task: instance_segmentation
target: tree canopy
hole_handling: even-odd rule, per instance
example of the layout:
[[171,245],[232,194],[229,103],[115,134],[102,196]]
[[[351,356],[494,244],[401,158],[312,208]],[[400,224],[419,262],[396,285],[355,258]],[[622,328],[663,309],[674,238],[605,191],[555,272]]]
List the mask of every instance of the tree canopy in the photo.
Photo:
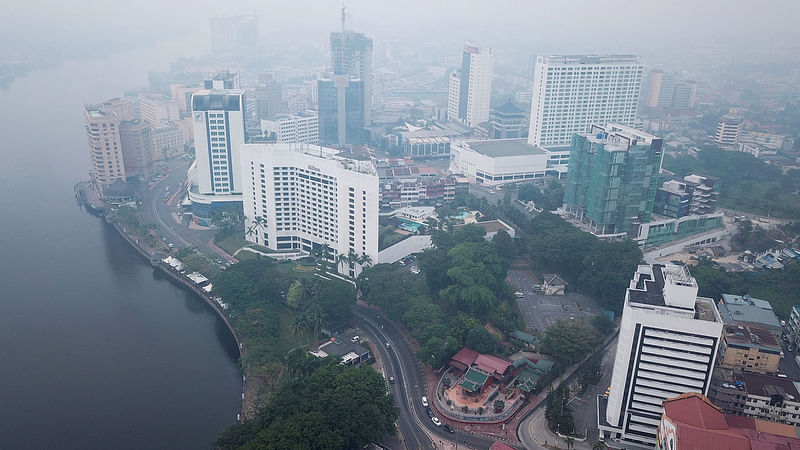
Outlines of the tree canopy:
[[322,360],[300,354],[288,362],[294,376],[287,379],[276,389],[268,405],[259,412],[257,418],[229,428],[222,432],[216,443],[218,448],[229,449],[347,449],[360,448],[369,443],[377,441],[385,434],[394,432],[394,423],[400,414],[392,398],[387,392],[385,379],[371,368],[356,368],[339,364],[333,357]]

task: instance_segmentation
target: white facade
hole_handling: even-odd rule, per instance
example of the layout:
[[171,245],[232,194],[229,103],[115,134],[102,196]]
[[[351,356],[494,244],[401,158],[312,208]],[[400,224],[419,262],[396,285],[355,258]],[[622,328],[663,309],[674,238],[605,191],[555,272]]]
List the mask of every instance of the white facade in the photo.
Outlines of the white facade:
[[192,114],[194,126],[194,137],[196,156],[195,184],[197,188],[197,193],[205,195],[223,195],[238,194],[242,192],[242,183],[237,173],[241,165],[240,156],[240,149],[245,141],[244,98],[244,91],[239,89],[221,89],[219,90],[197,90],[192,97]]
[[469,42],[465,44],[461,69],[453,73],[450,78],[448,96],[448,119],[461,121],[471,127],[475,127],[479,124],[489,120],[489,110],[493,72],[494,55],[491,53],[491,49],[483,49]]
[[[379,181],[376,170],[371,161],[346,158],[338,155],[338,150],[307,144],[247,144],[242,147],[242,170],[245,175],[243,202],[247,240],[278,251],[303,251],[308,252],[327,244],[336,255],[367,255],[374,264],[378,262],[378,235]],[[345,274],[356,276],[361,267],[357,264],[349,268],[344,264],[336,267]]]
[[570,144],[573,133],[587,131],[593,123],[603,126],[613,123],[633,126],[636,117],[642,81],[643,65],[638,57],[629,55],[615,56],[578,55],[574,56],[539,56],[536,61],[532,91],[529,137],[529,144],[545,146]]
[[319,144],[319,120],[316,111],[307,111],[302,115],[290,115],[276,118],[275,120],[261,120],[261,128],[263,132],[272,133],[276,135],[277,143],[302,143]]
[[178,102],[161,94],[144,94],[139,96],[139,109],[141,119],[154,128],[166,126],[180,120],[179,107]]
[[171,126],[167,127],[161,127],[153,128],[151,132],[152,140],[152,149],[155,160],[162,160],[180,154],[184,152],[185,136],[184,130],[180,127],[176,126]]
[[[537,148],[526,143],[524,139],[497,140],[451,143],[449,172],[466,175],[472,182],[487,184],[499,184],[515,181],[537,179],[547,176],[562,177],[567,173],[567,167],[569,159],[569,147],[562,150],[548,150]],[[504,150],[513,147],[508,151]]]
[[600,417],[600,430],[609,434],[611,439],[623,441],[629,447],[653,448],[656,441],[656,431],[663,411],[662,402],[686,392],[707,394],[722,330],[722,321],[713,299],[697,297],[698,285],[683,265],[640,265],[626,294],[605,417]]

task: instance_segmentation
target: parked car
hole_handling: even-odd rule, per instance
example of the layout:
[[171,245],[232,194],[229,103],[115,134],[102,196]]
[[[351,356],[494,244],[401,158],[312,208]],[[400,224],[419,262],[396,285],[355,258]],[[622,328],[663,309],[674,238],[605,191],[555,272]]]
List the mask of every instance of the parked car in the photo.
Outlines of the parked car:
[[424,396],[421,397],[421,402],[424,407],[428,407],[429,405],[427,398]]
[[434,416],[434,414],[431,408],[430,407],[426,407],[426,411],[429,417],[433,418]]
[[438,427],[443,425],[442,424],[441,420],[437,417],[435,417],[435,416],[431,418],[432,422]]
[[448,432],[451,433],[455,433],[455,430],[448,424],[444,424],[443,428]]

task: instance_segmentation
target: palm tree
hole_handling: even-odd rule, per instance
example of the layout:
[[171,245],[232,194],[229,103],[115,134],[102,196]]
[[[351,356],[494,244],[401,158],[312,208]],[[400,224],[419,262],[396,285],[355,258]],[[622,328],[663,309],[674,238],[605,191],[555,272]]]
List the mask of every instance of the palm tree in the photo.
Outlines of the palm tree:
[[266,219],[262,216],[256,216],[250,226],[246,229],[245,233],[246,237],[251,237],[256,234],[258,229],[262,227],[267,225]]
[[370,256],[365,253],[362,253],[357,259],[357,263],[361,268],[362,273],[364,269],[372,265],[372,261]]
[[307,328],[307,323],[304,321],[302,316],[297,316],[289,327],[289,332],[291,336],[296,336],[305,335],[307,343],[307,347],[311,344],[308,342],[309,336],[305,332]]
[[324,320],[324,314],[321,308],[318,303],[313,303],[305,313],[305,322],[308,324],[309,328],[313,329],[314,335],[314,342],[317,343],[318,341],[318,334],[323,324]]
[[570,436],[567,436],[565,439],[566,444],[568,449],[572,449],[574,446],[574,438]]
[[600,441],[596,441],[593,445],[592,450],[604,450],[606,449],[606,445],[602,442]]

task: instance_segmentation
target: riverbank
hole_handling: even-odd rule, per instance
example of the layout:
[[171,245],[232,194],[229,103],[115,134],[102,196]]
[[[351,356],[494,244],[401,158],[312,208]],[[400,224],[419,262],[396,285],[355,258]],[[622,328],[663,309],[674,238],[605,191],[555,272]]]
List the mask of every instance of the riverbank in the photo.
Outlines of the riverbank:
[[243,383],[241,408],[237,418],[241,422],[247,419],[254,417],[259,407],[257,400],[260,391],[266,387],[267,383],[258,377],[251,377],[242,362],[246,356],[246,350],[241,342],[238,334],[223,310],[209,295],[184,276],[163,263],[159,258],[155,264],[153,257],[158,253],[153,249],[148,247],[136,237],[131,235],[127,229],[117,222],[111,222],[113,227],[131,246],[141,256],[151,263],[155,269],[168,276],[173,282],[190,291],[210,306],[222,320],[235,340],[239,355],[239,360]]

